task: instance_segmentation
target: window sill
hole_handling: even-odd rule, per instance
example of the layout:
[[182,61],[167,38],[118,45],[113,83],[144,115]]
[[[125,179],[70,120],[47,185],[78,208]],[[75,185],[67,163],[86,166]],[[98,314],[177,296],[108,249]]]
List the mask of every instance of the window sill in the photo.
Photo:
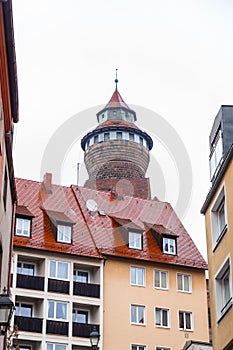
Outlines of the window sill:
[[182,293],[188,294],[192,294],[192,291],[189,291],[177,290],[177,292]]
[[232,296],[227,303],[223,308],[221,311],[221,315],[217,321],[217,323],[220,323],[221,321],[232,307],[233,303]]
[[228,229],[228,228],[226,224],[223,229],[215,242],[215,245],[213,249],[213,252],[215,252],[215,251],[225,235]]
[[192,332],[191,333],[195,331],[192,329],[187,329],[179,328],[180,331],[188,332]]
[[155,287],[153,288],[157,290],[168,291],[169,289],[170,288],[165,288]]
[[129,284],[133,287],[141,287],[145,288],[147,286],[143,285],[131,284]]
[[156,328],[163,329],[170,329],[170,326],[165,326],[155,325]]
[[131,325],[136,326],[141,326],[145,327],[146,326],[145,322],[144,324],[140,323],[132,323],[131,321]]

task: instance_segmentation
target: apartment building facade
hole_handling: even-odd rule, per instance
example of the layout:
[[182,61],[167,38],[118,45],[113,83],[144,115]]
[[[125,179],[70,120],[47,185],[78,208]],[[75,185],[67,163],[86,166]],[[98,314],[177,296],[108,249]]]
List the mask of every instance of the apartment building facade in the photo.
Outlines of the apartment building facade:
[[210,150],[210,165],[211,187],[201,210],[205,216],[208,258],[209,272],[210,303],[213,345],[214,349],[218,350],[222,349],[227,350],[233,349],[233,320],[232,297],[232,267],[233,249],[232,245],[233,237],[233,229],[232,214],[233,210],[232,201],[233,188],[232,183],[233,165],[233,161],[232,157],[233,153],[233,106],[221,106],[220,110],[215,118],[209,138]]
[[209,341],[205,272],[207,265],[194,243],[169,203],[150,198],[150,180],[145,176],[149,161],[149,152],[153,145],[151,137],[135,125],[136,115],[122,99],[116,85],[116,89],[108,104],[97,115],[98,127],[84,136],[81,142],[89,177],[84,186],[74,186],[66,187],[52,184],[51,174],[46,174],[43,183],[21,179],[17,179],[18,204],[16,214],[14,242],[14,261],[12,265],[12,291],[16,304],[15,323],[19,328],[17,341],[23,350],[86,350],[89,346],[89,335],[94,326],[100,333],[100,349],[157,350],[180,350],[187,340],[198,340],[205,343]]
[[[13,131],[13,123],[18,123],[18,93],[17,78],[16,61],[14,37],[12,6],[11,0],[5,2],[0,1],[0,219],[0,294],[10,294],[10,269],[12,249],[12,245],[14,221],[14,215],[16,200],[16,195],[13,164],[12,153]],[[6,336],[0,336],[0,349],[6,349]],[[0,330],[5,332],[5,327]]]

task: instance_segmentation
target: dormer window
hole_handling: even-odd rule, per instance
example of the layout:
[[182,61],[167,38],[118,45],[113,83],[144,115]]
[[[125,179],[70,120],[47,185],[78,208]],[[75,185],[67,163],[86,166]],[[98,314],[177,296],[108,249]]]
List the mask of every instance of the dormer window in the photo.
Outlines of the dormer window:
[[134,249],[142,250],[142,233],[140,232],[129,232],[129,248]]
[[71,239],[72,227],[67,225],[62,224],[58,224],[57,229],[57,242],[66,243],[71,243]]
[[173,238],[171,238],[163,237],[163,252],[167,254],[176,255],[176,240]]
[[16,218],[16,229],[15,233],[17,236],[30,237],[31,220],[30,219],[22,218]]

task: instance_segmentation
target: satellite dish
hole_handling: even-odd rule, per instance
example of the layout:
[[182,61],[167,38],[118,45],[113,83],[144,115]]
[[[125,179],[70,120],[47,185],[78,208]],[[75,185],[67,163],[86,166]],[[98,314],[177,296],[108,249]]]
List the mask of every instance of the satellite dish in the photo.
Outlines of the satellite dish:
[[96,201],[92,199],[88,199],[86,202],[86,205],[89,211],[93,211],[92,212],[97,210],[97,205]]

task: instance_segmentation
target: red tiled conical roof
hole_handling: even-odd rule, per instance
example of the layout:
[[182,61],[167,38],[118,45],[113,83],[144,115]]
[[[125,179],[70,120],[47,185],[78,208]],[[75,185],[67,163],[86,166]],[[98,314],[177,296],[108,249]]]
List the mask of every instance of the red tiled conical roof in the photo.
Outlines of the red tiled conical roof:
[[130,109],[129,107],[124,101],[118,90],[116,89],[113,94],[110,100],[106,106],[104,107],[106,108],[123,107],[129,109]]

